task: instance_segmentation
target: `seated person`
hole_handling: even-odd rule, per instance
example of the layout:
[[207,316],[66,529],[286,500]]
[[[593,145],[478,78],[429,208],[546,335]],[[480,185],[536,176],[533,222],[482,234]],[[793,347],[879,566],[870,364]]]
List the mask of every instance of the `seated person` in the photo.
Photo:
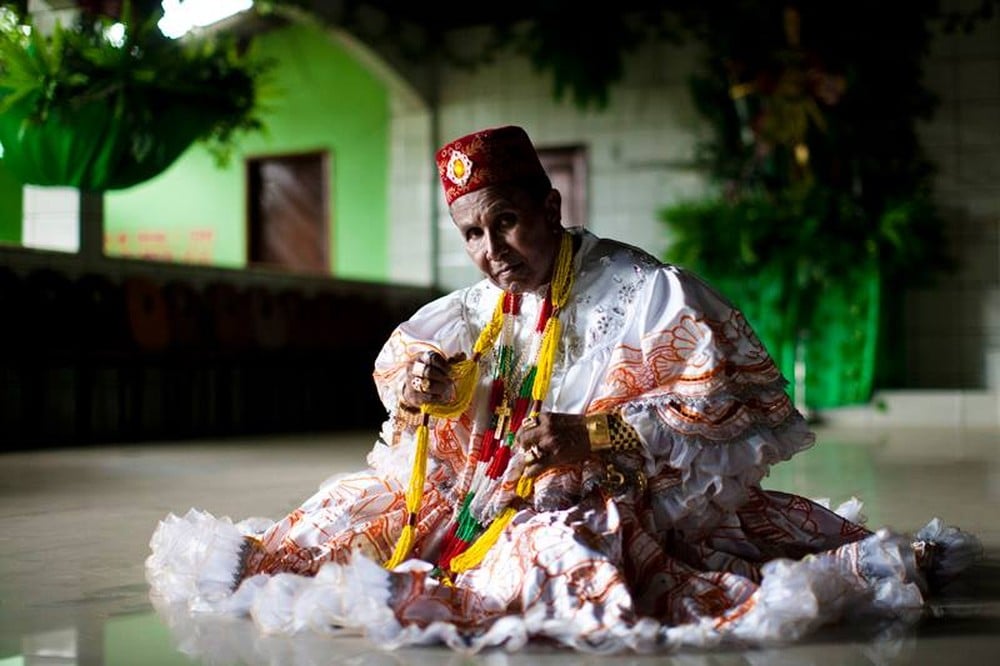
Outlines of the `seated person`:
[[703,280],[680,267],[664,264],[640,249],[561,224],[561,202],[523,129],[510,126],[483,130],[454,140],[437,152],[437,165],[453,221],[484,280],[430,302],[394,330],[375,362],[374,380],[389,417],[363,471],[334,477],[289,515],[274,523],[231,523],[197,511],[160,522],[146,566],[154,594],[172,603],[215,612],[248,613],[269,633],[356,627],[382,646],[442,642],[467,651],[499,645],[514,649],[537,637],[582,650],[611,651],[793,638],[854,608],[876,611],[920,607],[929,588],[979,555],[976,538],[933,521],[914,537],[876,531],[805,498],[760,487],[770,467],[813,445],[814,436],[786,393],[786,381],[740,312]]

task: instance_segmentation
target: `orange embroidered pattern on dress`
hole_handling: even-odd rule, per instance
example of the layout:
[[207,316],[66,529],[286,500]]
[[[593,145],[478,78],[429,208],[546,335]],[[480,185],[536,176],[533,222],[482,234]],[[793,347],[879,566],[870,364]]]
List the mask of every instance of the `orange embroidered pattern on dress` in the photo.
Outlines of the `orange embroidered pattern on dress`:
[[430,350],[445,357],[447,355],[439,348],[426,342],[408,341],[400,330],[396,329],[390,336],[384,346],[372,375],[380,396],[387,392],[393,394],[399,390],[404,380],[411,360]]
[[[353,551],[359,550],[376,561],[381,561],[389,556],[408,516],[402,487],[390,486],[383,480],[371,475],[355,475],[339,481],[330,487],[328,496],[316,499],[314,508],[308,503],[271,527],[248,556],[244,569],[243,578],[259,573],[291,572],[313,576],[327,561],[346,563]],[[450,515],[446,502],[436,488],[442,479],[433,477],[427,493],[428,501],[418,516],[418,542],[439,528]]]
[[[649,358],[656,361],[653,365],[655,379],[661,384],[683,374],[689,374],[692,370],[703,368],[715,360],[711,351],[712,329],[704,320],[696,318],[691,314],[681,316],[679,323],[672,328],[644,337],[641,343]],[[668,372],[663,375],[658,371],[662,367],[674,367],[679,365],[683,368],[681,372]]]
[[457,420],[441,419],[436,419],[433,425],[434,436],[431,441],[433,457],[448,466],[457,473],[461,471],[467,463],[468,454],[463,443],[469,441],[471,426],[470,419],[465,414]]
[[[421,568],[392,573],[392,608],[399,622],[426,628],[433,621],[451,622],[460,630],[482,632],[500,617],[529,609],[573,624],[581,636],[599,636],[608,630],[648,616],[670,626],[712,617],[717,629],[738,621],[754,608],[760,564],[774,557],[795,556],[835,549],[831,554],[859,577],[857,540],[870,533],[805,498],[751,488],[748,501],[730,519],[699,541],[685,541],[669,531],[657,533],[649,529],[646,499],[593,496],[577,507],[558,512],[521,511],[478,567],[457,575],[453,586],[442,585]],[[401,490],[376,483],[373,477],[356,476],[329,488],[329,496],[315,503],[340,508],[352,526],[340,532],[327,530],[308,510],[275,526],[248,560],[248,573],[288,571],[312,575],[327,561],[346,562],[351,549],[360,549],[377,559],[387,557],[406,517]],[[416,556],[448,524],[452,507],[438,489],[440,477],[429,479],[426,502],[418,518]],[[843,546],[845,532],[856,542]],[[669,470],[664,478],[680,474]]]
[[[783,390],[767,388],[782,379],[780,373],[739,312],[733,312],[726,321],[713,321],[688,314],[682,315],[674,326],[646,335],[638,348],[622,344],[613,349],[607,380],[588,409],[588,413],[612,411],[629,401],[641,398],[657,404],[659,413],[669,425],[685,433],[702,435],[716,440],[729,439],[756,423],[778,426],[793,414],[793,405]],[[759,393],[754,399],[709,401],[693,406],[679,399],[713,395],[725,384],[755,385]]]
[[401,384],[407,368],[408,357],[405,350],[406,346],[402,333],[397,328],[385,344],[383,356],[373,373],[374,381],[379,388],[386,387],[396,388]]

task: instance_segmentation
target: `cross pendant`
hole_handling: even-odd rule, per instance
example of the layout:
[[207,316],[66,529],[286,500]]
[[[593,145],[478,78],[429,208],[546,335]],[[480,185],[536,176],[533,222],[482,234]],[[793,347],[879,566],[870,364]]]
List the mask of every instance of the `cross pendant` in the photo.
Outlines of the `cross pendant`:
[[495,413],[497,417],[497,421],[494,438],[497,440],[502,440],[507,429],[508,419],[512,412],[508,405],[507,399],[505,397],[503,401],[496,409]]

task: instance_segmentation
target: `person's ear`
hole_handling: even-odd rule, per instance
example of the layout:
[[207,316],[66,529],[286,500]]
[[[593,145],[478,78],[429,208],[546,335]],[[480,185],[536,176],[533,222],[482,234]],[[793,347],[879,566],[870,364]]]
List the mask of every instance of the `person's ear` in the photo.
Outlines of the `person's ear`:
[[545,197],[544,205],[546,220],[552,227],[554,233],[561,232],[562,228],[561,219],[561,193],[553,187]]

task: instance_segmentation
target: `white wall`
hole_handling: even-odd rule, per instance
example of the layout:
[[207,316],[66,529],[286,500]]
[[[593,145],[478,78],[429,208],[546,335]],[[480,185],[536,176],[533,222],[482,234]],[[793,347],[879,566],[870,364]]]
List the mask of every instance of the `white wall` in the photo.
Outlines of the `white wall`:
[[81,210],[80,193],[76,188],[66,187],[45,187],[26,185],[23,190],[22,246],[37,249],[60,251],[73,253],[79,251],[80,216]]
[[[909,293],[906,301],[907,343],[911,387],[918,388],[966,388],[1000,390],[1000,19],[994,18],[971,34],[937,35],[926,65],[925,80],[929,88],[940,96],[941,104],[934,120],[921,126],[921,136],[929,155],[940,167],[935,183],[936,197],[948,220],[948,235],[960,264],[957,273],[935,287]],[[958,0],[952,0],[945,5],[966,4]]]
[[[570,101],[554,102],[550,75],[535,72],[526,57],[505,57],[473,71],[448,70],[441,79],[439,132],[443,142],[482,128],[508,124],[522,125],[539,148],[578,144],[587,146],[589,167],[589,228],[599,235],[615,237],[661,256],[667,244],[665,228],[657,219],[657,210],[681,196],[695,196],[702,188],[703,179],[690,168],[695,142],[703,127],[688,95],[685,78],[695,61],[693,50],[651,45],[629,59],[626,79],[613,89],[608,109],[580,112]],[[439,192],[440,282],[450,289],[479,278],[463,251]],[[469,42],[479,41],[473,36],[466,36]]]

